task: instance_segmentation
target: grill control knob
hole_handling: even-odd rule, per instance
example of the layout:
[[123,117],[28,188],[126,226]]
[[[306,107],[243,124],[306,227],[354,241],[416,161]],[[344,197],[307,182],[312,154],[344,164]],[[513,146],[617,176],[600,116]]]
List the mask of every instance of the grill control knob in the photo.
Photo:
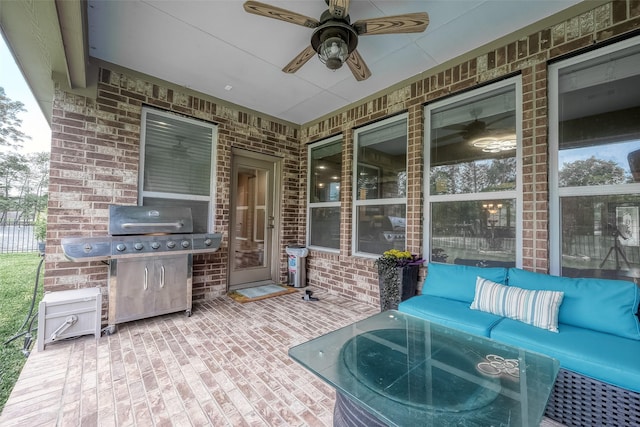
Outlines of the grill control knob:
[[186,249],[187,248],[190,246],[190,242],[188,240],[184,240],[181,242],[181,246]]
[[120,243],[116,245],[116,250],[120,252],[125,251],[126,247],[123,243]]
[[151,248],[154,249],[159,249],[160,247],[160,243],[156,241],[155,241],[151,243]]
[[144,246],[143,245],[141,242],[138,242],[134,244],[134,249],[139,251],[143,249]]
[[167,246],[169,249],[173,249],[175,246],[176,245],[175,242],[170,240],[170,241],[167,242]]
[[205,246],[211,246],[212,242],[212,239],[208,238],[207,237],[204,241]]

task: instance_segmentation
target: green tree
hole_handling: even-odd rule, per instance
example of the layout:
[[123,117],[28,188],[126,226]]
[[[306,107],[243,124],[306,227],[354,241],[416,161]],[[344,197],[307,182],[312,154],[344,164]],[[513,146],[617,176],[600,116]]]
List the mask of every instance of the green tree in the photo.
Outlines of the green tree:
[[49,155],[47,152],[24,155],[19,153],[18,149],[22,147],[22,143],[30,138],[21,131],[22,120],[17,116],[21,113],[26,111],[22,102],[12,100],[6,96],[4,88],[0,87],[0,223],[15,219],[29,222],[35,220],[40,212],[46,209]]
[[0,146],[20,148],[25,140],[31,138],[24,134],[20,129],[22,121],[18,116],[19,113],[26,111],[22,102],[18,101],[13,101],[5,95],[4,87],[0,87]]
[[559,184],[562,187],[579,186],[622,184],[627,180],[624,169],[617,165],[615,161],[597,159],[593,156],[585,160],[579,160],[569,163],[564,163],[562,168],[559,172]]

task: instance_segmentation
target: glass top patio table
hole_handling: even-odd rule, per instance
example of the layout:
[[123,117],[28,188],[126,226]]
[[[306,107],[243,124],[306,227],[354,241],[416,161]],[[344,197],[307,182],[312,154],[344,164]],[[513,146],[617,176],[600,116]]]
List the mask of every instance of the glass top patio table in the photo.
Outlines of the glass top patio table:
[[427,321],[392,309],[288,349],[290,357],[335,388],[338,392],[390,426],[432,425],[439,426],[539,426],[559,368],[558,361],[549,357]]

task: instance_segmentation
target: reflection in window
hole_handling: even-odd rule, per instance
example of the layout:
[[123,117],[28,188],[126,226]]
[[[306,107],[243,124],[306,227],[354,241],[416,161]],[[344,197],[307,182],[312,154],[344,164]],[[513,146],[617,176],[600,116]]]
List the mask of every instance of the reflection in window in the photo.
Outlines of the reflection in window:
[[404,115],[383,121],[356,131],[354,182],[354,229],[355,235],[353,252],[379,255],[389,249],[405,249],[406,198],[407,194],[407,119]]
[[431,208],[431,260],[437,262],[444,262],[468,265],[489,266],[515,266],[514,257],[516,246],[516,219],[515,200],[507,199],[499,199],[487,201],[465,201],[432,203]]
[[600,277],[615,278],[621,276],[626,277],[629,272],[640,265],[640,195],[564,197],[561,200],[562,242],[562,275],[573,277]]
[[516,189],[516,123],[515,92],[511,86],[431,110],[430,129],[430,194],[462,194]]
[[520,96],[520,78],[516,78],[427,106],[426,111],[428,133],[426,142],[427,152],[425,169],[429,171],[429,182],[426,188],[429,218],[427,245],[431,261],[482,266],[515,266],[518,255],[518,242],[517,203],[520,196],[517,192],[518,160],[518,131]]
[[360,252],[375,254],[381,254],[386,251],[392,249],[405,250],[406,207],[403,203],[402,205],[373,205],[361,206],[357,209],[356,218],[358,225],[358,237],[357,246]]
[[640,276],[640,260],[638,256],[637,212],[640,207],[640,71],[637,65],[640,61],[640,45],[629,42],[613,46],[556,64],[551,67],[551,81],[557,85],[556,101],[552,112],[557,120],[557,134],[552,142],[557,141],[557,192],[559,199],[554,210],[560,210],[556,217],[560,224],[558,236],[552,236],[561,252],[560,260],[553,260],[563,276],[636,278]]
[[308,192],[309,196],[308,205],[308,245],[312,246],[337,250],[340,246],[340,196],[342,165],[342,144],[340,138],[333,138],[329,140],[310,145],[309,150]]

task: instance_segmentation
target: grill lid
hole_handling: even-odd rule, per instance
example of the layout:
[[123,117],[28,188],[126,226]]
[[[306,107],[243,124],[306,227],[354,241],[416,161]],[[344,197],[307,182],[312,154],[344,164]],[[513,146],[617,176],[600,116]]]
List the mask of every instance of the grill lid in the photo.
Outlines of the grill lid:
[[170,234],[181,233],[193,233],[193,224],[191,208],[187,207],[160,207],[109,205],[109,234],[113,236],[118,235]]

